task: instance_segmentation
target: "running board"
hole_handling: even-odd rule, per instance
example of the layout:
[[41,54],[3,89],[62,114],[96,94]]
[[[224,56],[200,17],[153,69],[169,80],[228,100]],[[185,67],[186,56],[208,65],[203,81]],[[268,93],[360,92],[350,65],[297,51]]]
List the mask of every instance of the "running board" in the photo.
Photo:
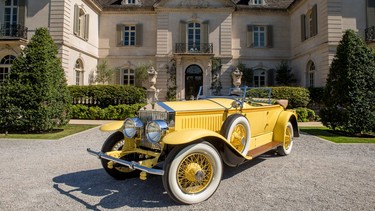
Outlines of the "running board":
[[266,152],[267,152],[279,146],[282,146],[282,143],[278,142],[271,142],[269,143],[264,145],[256,148],[252,150],[250,150],[247,154],[247,156],[249,156],[253,158],[265,153]]

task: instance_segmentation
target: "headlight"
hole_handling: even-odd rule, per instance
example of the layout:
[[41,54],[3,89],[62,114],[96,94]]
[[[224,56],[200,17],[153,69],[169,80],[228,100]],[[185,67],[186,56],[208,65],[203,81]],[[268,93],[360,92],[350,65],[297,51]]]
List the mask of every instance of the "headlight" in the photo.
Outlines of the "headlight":
[[159,142],[160,140],[165,134],[168,129],[168,127],[167,123],[162,120],[156,120],[148,123],[146,127],[146,134],[147,138],[150,142],[155,143]]
[[125,137],[129,138],[133,138],[136,134],[138,129],[141,128],[143,128],[143,124],[141,120],[138,118],[127,118],[124,122],[124,133]]

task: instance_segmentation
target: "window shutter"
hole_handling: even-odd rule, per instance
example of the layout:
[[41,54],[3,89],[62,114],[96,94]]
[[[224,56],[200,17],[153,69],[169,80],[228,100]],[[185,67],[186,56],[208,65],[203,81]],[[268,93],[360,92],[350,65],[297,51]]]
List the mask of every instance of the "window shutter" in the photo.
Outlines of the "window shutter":
[[84,35],[84,39],[87,40],[89,39],[89,14],[85,14],[85,28]]
[[20,0],[19,3],[19,17],[18,24],[21,24],[19,25],[25,26],[25,22],[26,8],[26,0]]
[[247,47],[253,47],[253,25],[248,25],[247,28]]
[[273,27],[272,25],[268,25],[267,28],[267,47],[269,48],[273,48]]
[[209,33],[208,29],[209,21],[205,21],[203,22],[202,22],[201,39],[201,51],[203,51],[203,53],[209,53],[209,44],[208,46],[209,38]]
[[117,46],[122,46],[124,45],[123,38],[123,25],[121,24],[117,24],[116,28],[117,38]]
[[184,21],[180,21],[180,43],[186,43],[186,24],[188,24]]
[[137,24],[136,27],[136,46],[142,46],[143,40],[142,41],[143,35],[143,25],[141,24]]
[[318,31],[317,22],[318,15],[317,17],[317,5],[315,4],[312,9],[312,24],[313,24],[312,28],[313,32],[312,30],[312,36],[313,36],[317,35]]
[[74,20],[73,27],[73,31],[75,35],[79,35],[79,10],[80,10],[77,4],[76,6],[75,4],[74,9]]
[[301,41],[307,40],[306,39],[306,31],[305,26],[306,26],[305,22],[306,16],[307,15],[303,14],[301,16]]

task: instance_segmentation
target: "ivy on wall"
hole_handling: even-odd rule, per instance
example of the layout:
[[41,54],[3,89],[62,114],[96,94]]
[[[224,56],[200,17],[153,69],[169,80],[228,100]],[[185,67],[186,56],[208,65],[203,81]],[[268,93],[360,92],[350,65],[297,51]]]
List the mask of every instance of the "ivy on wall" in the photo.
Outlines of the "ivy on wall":
[[171,101],[172,100],[176,100],[176,91],[177,87],[176,82],[176,61],[173,59],[171,59],[169,63],[166,65],[167,73],[169,76],[168,80],[167,81],[167,89],[168,87],[167,96],[167,100]]

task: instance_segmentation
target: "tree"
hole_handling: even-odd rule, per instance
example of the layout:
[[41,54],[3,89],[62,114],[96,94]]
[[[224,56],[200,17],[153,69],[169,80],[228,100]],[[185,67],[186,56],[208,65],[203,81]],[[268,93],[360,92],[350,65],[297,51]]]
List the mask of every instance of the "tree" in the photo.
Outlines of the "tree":
[[341,130],[353,134],[364,133],[374,131],[375,119],[375,106],[374,102],[375,98],[375,57],[373,53],[353,30],[347,30],[344,35],[337,48],[337,53],[332,62],[329,72],[325,89],[323,102],[326,106],[321,111],[321,116],[323,124],[335,130]]
[[287,61],[283,60],[282,60],[280,64],[277,68],[276,73],[276,81],[278,85],[286,86],[290,86],[295,84],[296,82],[296,80],[293,73],[292,72],[292,68],[290,68]]
[[1,87],[1,91],[2,99],[0,111],[0,130],[5,131],[16,131],[37,132],[50,130],[57,126],[66,125],[69,120],[69,110],[71,101],[64,72],[60,59],[56,56],[58,52],[57,48],[52,38],[49,34],[47,28],[39,28],[19,57],[14,62],[9,75]]
[[112,79],[114,74],[115,70],[109,67],[106,60],[105,60],[98,64],[96,70],[95,82],[104,84],[107,83],[111,82]]
[[242,79],[242,85],[251,86],[249,87],[253,86],[253,69],[251,68],[247,68],[245,64],[241,63],[239,63],[237,67],[243,74]]
[[142,87],[143,82],[147,80],[148,78],[148,71],[151,67],[153,65],[149,64],[140,64],[135,70],[135,85],[138,87]]

